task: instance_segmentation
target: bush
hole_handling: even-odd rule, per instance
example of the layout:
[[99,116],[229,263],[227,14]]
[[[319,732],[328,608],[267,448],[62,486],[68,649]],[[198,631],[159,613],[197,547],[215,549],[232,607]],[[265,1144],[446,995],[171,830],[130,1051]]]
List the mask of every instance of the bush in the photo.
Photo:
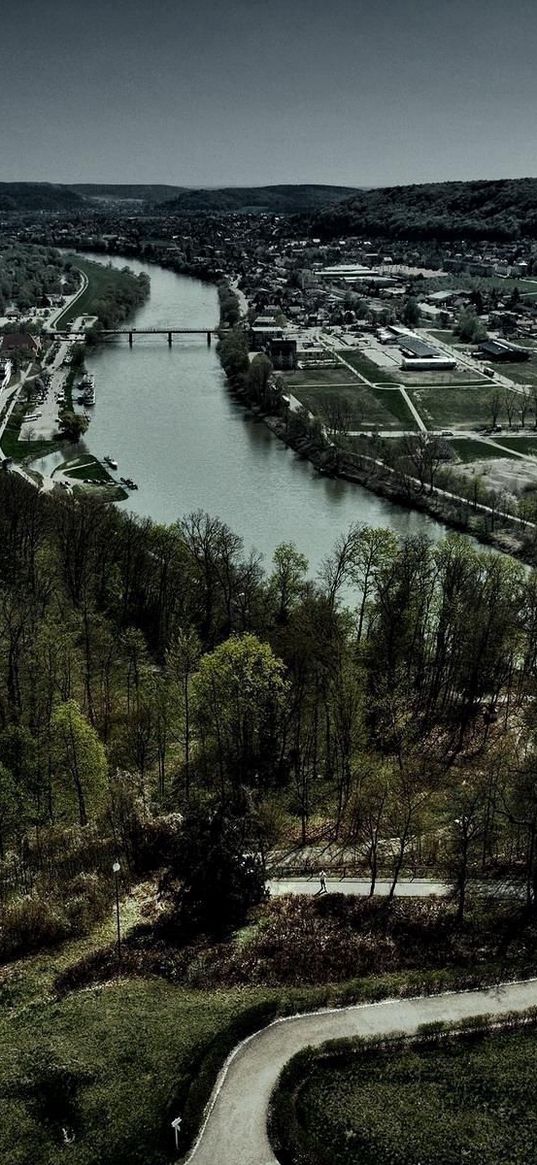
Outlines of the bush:
[[14,897],[0,907],[0,961],[5,961],[22,952],[26,953],[55,944],[67,938],[85,935],[103,917],[110,904],[110,886],[96,874],[79,874],[71,881],[71,892],[68,899],[42,885],[36,887],[28,895]]

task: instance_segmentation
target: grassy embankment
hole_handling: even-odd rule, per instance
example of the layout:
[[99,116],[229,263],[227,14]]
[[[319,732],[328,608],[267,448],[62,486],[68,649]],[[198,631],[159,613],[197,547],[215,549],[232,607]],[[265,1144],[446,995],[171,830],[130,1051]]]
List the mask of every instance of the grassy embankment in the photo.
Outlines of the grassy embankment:
[[[266,908],[265,923],[258,919],[222,946],[206,944],[186,952],[149,947],[155,973],[145,972],[135,945],[124,944],[124,975],[118,981],[113,944],[106,976],[99,983],[84,975],[81,987],[66,994],[55,994],[56,977],[76,965],[84,971],[101,945],[114,943],[114,921],[111,917],[89,937],[65,944],[52,954],[35,956],[8,965],[0,975],[0,1043],[4,1051],[0,1064],[0,1158],[8,1165],[56,1165],[61,1150],[63,1126],[73,1130],[76,1136],[68,1151],[72,1165],[162,1165],[174,1158],[170,1119],[182,1114],[185,1152],[194,1135],[220,1065],[238,1041],[279,1015],[339,1004],[474,985],[502,978],[505,969],[485,960],[477,966],[465,937],[452,932],[457,965],[447,966],[445,957],[422,963],[410,950],[405,922],[410,906],[399,904],[387,939],[380,931],[375,942],[354,927],[353,915],[366,913],[383,930],[385,910],[362,903],[347,902],[344,911],[330,895],[322,904],[278,901]],[[139,920],[143,896],[135,894],[122,905],[123,929]],[[386,974],[386,966],[397,966],[390,934],[400,934],[398,949],[399,969]],[[430,919],[427,907],[424,932],[430,949]],[[365,970],[374,949],[378,972]],[[341,979],[352,967],[362,978]],[[435,932],[443,950],[443,923]],[[130,958],[139,973],[129,979]],[[296,927],[300,916],[307,929]]]
[[83,315],[97,315],[105,327],[126,319],[136,307],[140,305],[146,297],[137,277],[133,273],[83,258],[72,254],[70,258],[74,266],[86,275],[89,283],[78,299],[72,304],[68,305],[56,321],[55,328],[63,328],[70,321]]
[[534,1014],[526,1027],[514,1021],[512,1029],[494,1033],[486,1029],[427,1038],[426,1029],[419,1040],[391,1040],[383,1047],[361,1042],[335,1045],[332,1052],[305,1054],[285,1072],[287,1095],[279,1090],[271,1123],[280,1149],[280,1136],[285,1146],[279,1157],[289,1165],[307,1160],[312,1165],[373,1165],[379,1160],[401,1165],[457,1165],[467,1160],[476,1165],[526,1165],[537,1158],[537,1128],[532,1097],[537,1058],[537,1034]]

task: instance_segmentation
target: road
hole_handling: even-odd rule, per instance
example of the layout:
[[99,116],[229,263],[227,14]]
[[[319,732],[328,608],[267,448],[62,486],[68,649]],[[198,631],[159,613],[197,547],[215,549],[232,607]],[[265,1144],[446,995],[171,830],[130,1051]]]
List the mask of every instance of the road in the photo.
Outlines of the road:
[[[415,878],[398,880],[395,893],[397,897],[426,897],[434,895],[442,896],[448,893],[449,887],[439,880]],[[319,893],[320,886],[318,877],[313,878],[273,879],[267,883],[271,896],[280,896],[284,894],[298,894],[311,896]],[[370,879],[340,878],[327,876],[327,891],[333,893],[342,893],[353,896],[368,896],[370,888]],[[381,896],[387,895],[392,881],[380,878],[376,883],[375,894]]]
[[537,1004],[537,979],[503,985],[491,989],[383,1002],[323,1011],[277,1021],[237,1046],[224,1066],[217,1081],[199,1137],[186,1162],[198,1165],[274,1165],[276,1161],[269,1144],[266,1129],[267,1110],[271,1094],[281,1071],[289,1059],[308,1045],[319,1046],[328,1040],[357,1036],[386,1035],[395,1030],[413,1034],[420,1025],[436,1021],[454,1022],[467,1017],[488,1014],[500,1017],[511,1011],[523,1011]]

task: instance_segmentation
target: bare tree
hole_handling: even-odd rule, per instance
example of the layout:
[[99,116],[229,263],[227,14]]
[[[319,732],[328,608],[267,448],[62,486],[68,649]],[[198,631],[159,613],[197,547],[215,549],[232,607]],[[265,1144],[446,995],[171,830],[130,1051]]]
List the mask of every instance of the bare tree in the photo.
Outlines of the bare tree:
[[491,427],[495,428],[496,426],[502,402],[502,395],[498,389],[494,389],[489,398],[489,407],[491,419]]
[[511,429],[513,418],[517,405],[517,401],[514,393],[510,389],[506,388],[503,394],[503,404],[508,422],[509,429]]

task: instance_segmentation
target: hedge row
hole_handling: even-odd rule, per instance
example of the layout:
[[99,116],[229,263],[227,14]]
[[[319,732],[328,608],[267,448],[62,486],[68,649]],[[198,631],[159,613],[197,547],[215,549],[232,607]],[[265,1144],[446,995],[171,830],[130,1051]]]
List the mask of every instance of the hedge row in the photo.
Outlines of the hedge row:
[[533,1007],[522,1013],[512,1011],[500,1019],[490,1015],[469,1017],[452,1024],[441,1021],[421,1025],[415,1034],[393,1033],[387,1036],[358,1037],[327,1042],[322,1048],[308,1047],[296,1055],[284,1068],[272,1096],[268,1116],[268,1132],[273,1151],[282,1165],[324,1165],[325,1158],[320,1147],[318,1159],[312,1155],[312,1143],[297,1115],[297,1097],[313,1074],[320,1069],[329,1074],[350,1064],[358,1057],[372,1057],[381,1053],[391,1058],[408,1051],[419,1053],[463,1042],[471,1046],[495,1033],[504,1034],[537,1027],[537,1007]]

